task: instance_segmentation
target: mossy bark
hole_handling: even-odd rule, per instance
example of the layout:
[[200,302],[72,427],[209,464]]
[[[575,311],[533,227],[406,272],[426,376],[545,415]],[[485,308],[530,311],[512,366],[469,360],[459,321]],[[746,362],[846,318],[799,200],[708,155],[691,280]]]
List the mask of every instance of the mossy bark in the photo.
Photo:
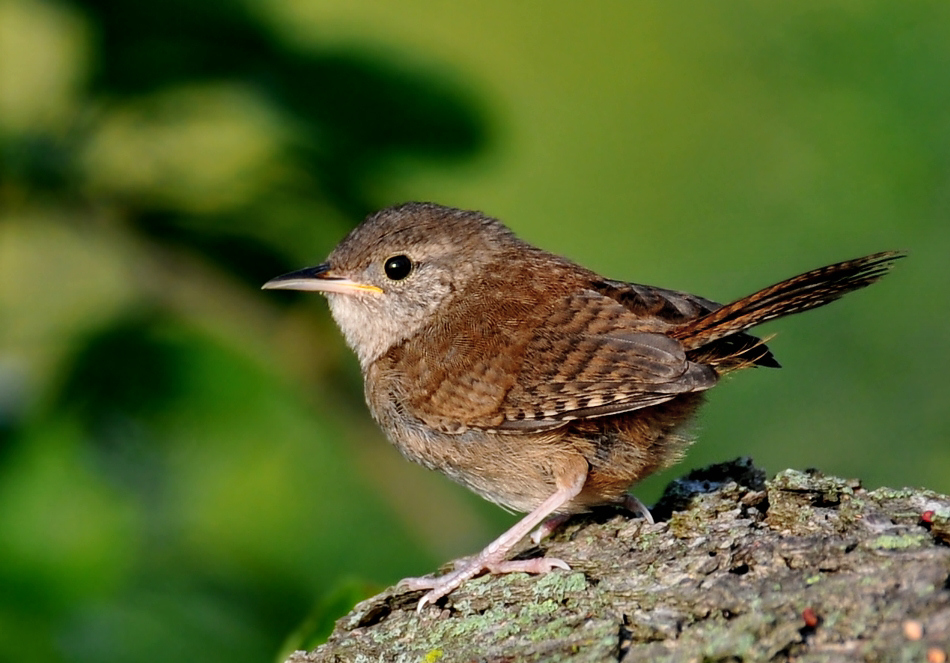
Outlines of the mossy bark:
[[359,604],[339,622],[328,642],[309,653],[297,652],[290,662],[596,661],[940,661],[950,642],[950,497],[923,490],[862,489],[859,483],[810,472],[784,471],[770,481],[746,460],[701,469],[671,484],[654,510],[656,525],[616,512],[575,517],[539,548],[527,547],[520,555],[548,554],[568,561],[573,570],[534,577],[522,574],[476,578],[418,615],[414,610],[421,593],[392,589]]

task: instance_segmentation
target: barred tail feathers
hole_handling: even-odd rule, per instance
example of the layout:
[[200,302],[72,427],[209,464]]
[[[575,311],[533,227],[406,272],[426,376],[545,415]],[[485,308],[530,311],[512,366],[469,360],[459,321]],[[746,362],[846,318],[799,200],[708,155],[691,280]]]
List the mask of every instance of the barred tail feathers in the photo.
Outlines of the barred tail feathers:
[[774,319],[824,306],[852,291],[866,287],[886,275],[905,253],[897,251],[888,251],[830,265],[796,276],[747,296],[687,323],[671,331],[671,336],[679,340],[687,351],[697,350],[717,341],[742,332],[752,327]]

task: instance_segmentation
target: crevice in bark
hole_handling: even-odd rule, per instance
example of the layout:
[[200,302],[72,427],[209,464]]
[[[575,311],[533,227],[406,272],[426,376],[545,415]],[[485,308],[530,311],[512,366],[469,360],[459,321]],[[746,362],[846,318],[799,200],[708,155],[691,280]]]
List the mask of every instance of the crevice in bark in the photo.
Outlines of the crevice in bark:
[[624,614],[618,630],[618,644],[616,660],[621,662],[626,655],[633,641],[633,633],[629,628],[629,619],[628,615]]

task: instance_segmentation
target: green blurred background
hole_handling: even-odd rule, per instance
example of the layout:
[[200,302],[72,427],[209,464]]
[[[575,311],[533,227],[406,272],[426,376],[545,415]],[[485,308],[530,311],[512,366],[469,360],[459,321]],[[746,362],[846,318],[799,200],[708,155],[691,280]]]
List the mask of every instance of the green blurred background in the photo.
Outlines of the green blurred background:
[[950,9],[947,2],[637,3],[252,0],[189,2],[0,0],[0,660],[81,662],[194,660],[265,661],[320,640],[334,617],[365,593],[482,546],[513,519],[446,480],[403,461],[375,429],[364,408],[358,371],[318,296],[259,292],[263,280],[319,261],[368,211],[406,200],[430,200],[498,215],[526,239],[609,275],[729,299],[822,264],[882,249],[908,249],[911,256],[885,281],[827,309],[767,326],[783,370],[750,370],[714,391],[699,424],[700,439],[682,466],[643,483],[637,494],[650,503],[670,477],[695,466],[748,454],[770,471],[809,467],[864,479],[867,485],[921,485],[950,493],[948,405],[950,278]]

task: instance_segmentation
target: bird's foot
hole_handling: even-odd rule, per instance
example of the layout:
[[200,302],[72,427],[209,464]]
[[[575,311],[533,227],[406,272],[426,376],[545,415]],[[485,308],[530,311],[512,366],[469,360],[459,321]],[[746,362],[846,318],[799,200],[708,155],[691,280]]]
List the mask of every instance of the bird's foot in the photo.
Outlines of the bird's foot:
[[482,551],[448,574],[437,578],[427,577],[406,579],[399,584],[410,589],[426,589],[430,590],[420,599],[417,609],[420,613],[427,604],[433,603],[460,586],[467,580],[486,571],[496,574],[516,572],[545,573],[555,568],[570,570],[569,566],[561,560],[553,558],[540,558],[525,560],[505,561],[506,557],[513,547],[554,512],[566,505],[579,494],[587,478],[588,462],[579,456],[562,469],[562,473],[557,479],[558,489],[523,518],[492,542]]
[[417,606],[417,612],[421,612],[426,605],[434,603],[459,587],[466,581],[485,572],[498,575],[519,572],[534,574],[544,574],[556,568],[570,571],[570,566],[561,559],[546,557],[507,561],[490,559],[490,556],[477,555],[452,572],[438,577],[430,577],[408,578],[401,581],[398,585],[410,590],[429,590],[420,600]]

